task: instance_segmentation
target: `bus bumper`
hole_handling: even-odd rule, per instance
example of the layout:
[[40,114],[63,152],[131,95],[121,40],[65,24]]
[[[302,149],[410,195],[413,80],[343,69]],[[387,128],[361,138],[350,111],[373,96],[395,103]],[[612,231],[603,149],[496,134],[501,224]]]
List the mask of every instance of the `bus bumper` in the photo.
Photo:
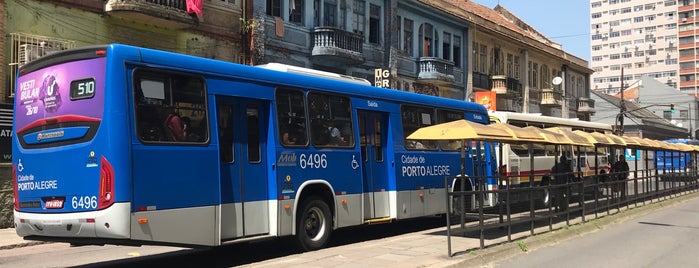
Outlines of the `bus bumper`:
[[22,237],[29,236],[46,236],[53,237],[82,238],[130,238],[130,203],[115,203],[107,209],[97,211],[53,214],[49,213],[26,213],[14,211],[14,221],[17,234]]

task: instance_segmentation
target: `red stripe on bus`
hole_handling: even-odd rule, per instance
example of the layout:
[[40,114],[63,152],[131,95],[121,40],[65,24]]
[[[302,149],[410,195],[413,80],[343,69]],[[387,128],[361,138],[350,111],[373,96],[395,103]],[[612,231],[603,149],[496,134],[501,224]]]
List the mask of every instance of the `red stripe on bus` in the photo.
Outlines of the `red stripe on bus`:
[[17,132],[20,133],[28,129],[55,124],[73,122],[101,122],[101,119],[97,118],[90,117],[78,115],[60,115],[62,116],[49,117],[37,120],[18,130]]

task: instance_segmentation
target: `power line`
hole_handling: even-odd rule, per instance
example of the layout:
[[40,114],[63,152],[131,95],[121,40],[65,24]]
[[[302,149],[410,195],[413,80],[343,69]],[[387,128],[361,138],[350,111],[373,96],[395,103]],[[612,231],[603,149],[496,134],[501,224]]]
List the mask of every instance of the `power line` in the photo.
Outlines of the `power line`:
[[589,33],[582,33],[580,34],[566,35],[550,37],[548,37],[552,39],[561,38],[575,37],[582,36],[588,36],[591,34]]

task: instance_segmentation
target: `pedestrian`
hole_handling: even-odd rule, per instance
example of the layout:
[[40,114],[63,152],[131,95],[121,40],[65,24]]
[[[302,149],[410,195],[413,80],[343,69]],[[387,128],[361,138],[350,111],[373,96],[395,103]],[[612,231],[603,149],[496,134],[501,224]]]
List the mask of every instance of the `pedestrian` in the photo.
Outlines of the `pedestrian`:
[[625,155],[619,155],[618,160],[613,164],[611,168],[613,173],[614,178],[616,179],[612,187],[612,191],[616,193],[620,191],[621,197],[626,197],[626,186],[627,182],[626,181],[628,177],[629,173],[629,166],[625,159]]
[[567,191],[568,187],[569,179],[572,174],[572,170],[570,162],[565,155],[561,155],[558,163],[554,164],[550,171],[554,178],[553,183],[554,187],[553,191],[553,200],[556,207],[556,211],[560,210],[564,211],[568,208]]

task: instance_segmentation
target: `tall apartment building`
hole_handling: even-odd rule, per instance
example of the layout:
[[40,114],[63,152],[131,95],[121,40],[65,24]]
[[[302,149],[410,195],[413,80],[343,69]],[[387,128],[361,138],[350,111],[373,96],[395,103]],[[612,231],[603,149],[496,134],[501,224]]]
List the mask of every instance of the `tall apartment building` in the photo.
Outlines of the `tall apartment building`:
[[[691,94],[695,94],[694,71],[694,41],[693,26],[694,0],[591,0],[591,59],[590,63],[593,70],[591,89],[613,94],[620,92],[622,80],[627,87],[644,76],[650,76],[663,83]],[[684,71],[690,71],[682,66],[691,65],[691,81]],[[679,52],[678,47],[683,49],[690,45],[691,59],[685,50]],[[680,61],[687,58],[687,63]],[[684,82],[691,82],[691,87]]]

